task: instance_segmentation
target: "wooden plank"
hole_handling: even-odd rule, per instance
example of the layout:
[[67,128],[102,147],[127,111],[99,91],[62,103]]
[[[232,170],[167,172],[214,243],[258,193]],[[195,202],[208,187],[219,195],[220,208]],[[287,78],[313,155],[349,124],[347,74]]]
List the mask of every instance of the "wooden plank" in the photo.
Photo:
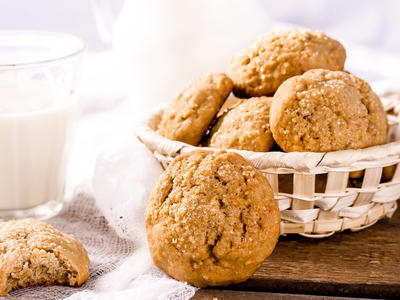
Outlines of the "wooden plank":
[[230,290],[210,289],[200,289],[191,300],[231,300],[236,299],[267,300],[303,300],[307,299],[312,300],[364,300],[367,298],[348,298],[338,297],[318,296],[295,294],[270,293],[268,292],[256,292],[234,291]]
[[[311,199],[314,197],[315,187],[315,174],[294,174],[293,181],[293,195],[296,196],[306,197]],[[292,209],[295,210],[312,209],[314,206],[314,201],[306,201],[301,199],[293,198],[292,205]]]
[[331,237],[323,239],[309,239],[298,236],[289,236],[281,238],[273,254],[266,260],[255,274],[247,282],[229,287],[230,289],[272,292],[358,297],[392,298],[400,295],[400,213],[396,212],[392,219],[383,219],[373,226],[360,232],[345,232],[335,234]]

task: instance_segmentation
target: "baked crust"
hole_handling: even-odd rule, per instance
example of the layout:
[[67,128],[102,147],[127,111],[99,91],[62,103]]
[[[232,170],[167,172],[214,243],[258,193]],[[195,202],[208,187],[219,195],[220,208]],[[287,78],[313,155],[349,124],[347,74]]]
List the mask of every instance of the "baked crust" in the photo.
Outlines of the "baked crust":
[[270,112],[270,125],[273,136],[278,145],[286,152],[299,151],[325,152],[349,149],[358,149],[386,143],[387,137],[388,123],[386,114],[379,98],[365,81],[347,72],[316,69],[307,72],[300,76],[293,77],[284,82],[279,88],[274,97]]
[[246,100],[232,108],[227,110],[217,121],[211,130],[210,136],[206,141],[205,146],[225,149],[229,148],[259,152],[266,152],[270,150],[274,144],[274,141],[269,126],[269,113],[272,102],[272,98],[268,97],[255,97],[250,99]]
[[65,234],[55,229],[50,225],[44,222],[32,219],[23,219],[4,222],[0,223],[0,296],[6,296],[10,290],[20,287],[24,287],[43,284],[47,285],[56,284],[63,284],[73,286],[79,286],[85,282],[89,276],[89,259],[86,251],[80,242],[75,239],[72,235]]
[[150,252],[155,265],[177,280],[184,281],[199,287],[225,285],[244,281],[252,275],[263,261],[271,254],[278,240],[280,227],[280,212],[267,179],[238,154],[231,152],[197,150],[175,158],[160,178],[152,192],[146,212],[146,226]]
[[230,93],[233,85],[232,81],[228,76],[223,73],[210,73],[192,82],[185,88],[181,91],[164,112],[158,127],[159,133],[165,137],[193,145],[198,145],[205,134],[210,124]]

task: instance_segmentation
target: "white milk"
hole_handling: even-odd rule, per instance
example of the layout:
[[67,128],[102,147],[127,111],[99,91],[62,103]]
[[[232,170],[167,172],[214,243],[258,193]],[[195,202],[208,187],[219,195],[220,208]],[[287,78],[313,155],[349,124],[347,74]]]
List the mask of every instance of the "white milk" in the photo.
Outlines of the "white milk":
[[52,200],[57,200],[63,198],[66,170],[66,161],[70,138],[77,112],[77,105],[73,97],[64,98],[47,87],[18,87],[0,85],[0,210],[11,210],[28,209]]

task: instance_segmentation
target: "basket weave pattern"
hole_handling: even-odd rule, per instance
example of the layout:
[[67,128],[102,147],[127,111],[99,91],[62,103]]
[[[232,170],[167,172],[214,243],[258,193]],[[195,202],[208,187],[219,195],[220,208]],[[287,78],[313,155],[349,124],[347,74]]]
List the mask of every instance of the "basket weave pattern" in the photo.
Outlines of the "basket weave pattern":
[[[400,143],[399,124],[397,115],[398,99],[386,102],[385,109],[394,111],[396,115],[389,115],[389,140],[387,144],[359,150],[348,150],[324,153],[313,153],[309,152],[299,153],[265,152],[266,153],[227,149],[243,155],[249,162],[266,176],[273,190],[275,199],[278,203],[281,211],[281,234],[300,234],[307,237],[326,237],[338,232],[348,229],[356,231],[366,228],[374,224],[380,219],[385,217],[391,217],[397,208],[397,200],[400,196]],[[139,140],[145,144],[165,168],[173,158],[181,153],[188,152],[199,148],[180,142],[172,141],[157,134],[156,129],[162,114],[161,109],[143,123],[137,133]],[[358,171],[358,176],[353,176]]]

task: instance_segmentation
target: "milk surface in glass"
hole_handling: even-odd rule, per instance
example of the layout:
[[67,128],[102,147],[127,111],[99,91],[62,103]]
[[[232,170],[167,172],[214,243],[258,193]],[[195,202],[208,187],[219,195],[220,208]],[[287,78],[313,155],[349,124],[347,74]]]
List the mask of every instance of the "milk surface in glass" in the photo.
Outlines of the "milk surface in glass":
[[64,192],[66,160],[72,131],[77,114],[77,105],[75,99],[70,98],[67,102],[63,95],[50,87],[46,86],[33,86],[29,87],[0,85],[0,210],[9,210],[28,209],[52,200],[57,202],[62,197]]

